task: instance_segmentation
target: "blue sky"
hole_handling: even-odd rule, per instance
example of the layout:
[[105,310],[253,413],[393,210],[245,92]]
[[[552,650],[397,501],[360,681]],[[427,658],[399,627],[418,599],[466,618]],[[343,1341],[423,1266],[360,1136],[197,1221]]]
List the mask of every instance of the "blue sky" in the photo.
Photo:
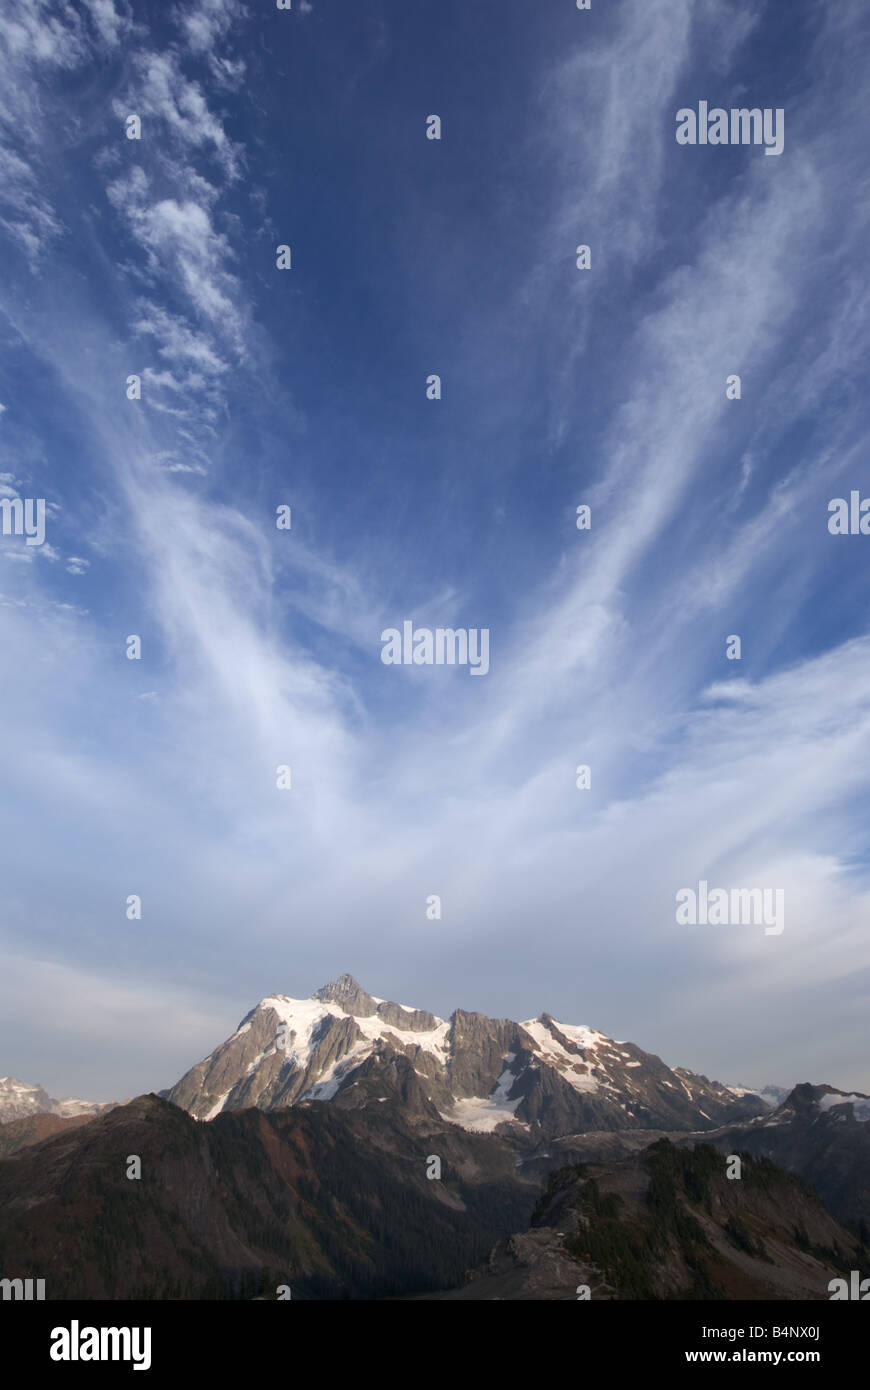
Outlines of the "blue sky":
[[[47,499],[45,544],[0,536],[0,846],[0,1070],[62,1093],[109,1099],[169,1085],[268,992],[302,996],[348,969],[372,992],[447,1014],[456,1006],[522,1019],[548,1009],[731,1083],[821,1081],[868,1090],[868,537],[829,535],[828,500],[870,490],[868,467],[868,16],[856,5],[714,0],[598,0],[584,13],[565,0],[404,3],[145,2],[9,0],[0,19],[0,404],[0,496]],[[401,623],[490,629],[490,671],[383,665],[380,633]],[[677,145],[675,113],[699,103],[784,109],[785,149]],[[676,925],[675,893],[699,883],[785,890],[785,929]],[[142,896],[142,920],[126,920],[127,895]],[[127,635],[142,637],[142,660],[125,659]],[[742,660],[725,659],[728,635],[742,636]],[[292,766],[292,790],[276,790],[277,766]],[[728,374],[741,374],[742,399],[726,400]],[[592,790],[575,788],[578,764],[592,767]],[[577,244],[591,246],[592,270],[576,269]],[[429,374],[442,376],[442,400],[426,400]],[[126,400],[128,375],[142,377],[142,400]],[[580,503],[592,506],[592,530],[574,525]],[[292,530],[275,528],[279,505],[292,506]],[[425,139],[431,113],[443,120],[441,141]],[[280,244],[292,247],[292,270],[275,268]],[[141,140],[125,138],[128,114],[140,115]],[[428,895],[441,895],[442,919],[426,918]]]

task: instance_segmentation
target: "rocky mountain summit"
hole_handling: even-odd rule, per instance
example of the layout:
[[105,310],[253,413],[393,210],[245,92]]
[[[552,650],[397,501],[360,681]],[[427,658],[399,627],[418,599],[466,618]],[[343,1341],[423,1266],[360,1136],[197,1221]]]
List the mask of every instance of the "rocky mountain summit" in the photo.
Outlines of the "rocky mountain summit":
[[233,1035],[192,1068],[167,1092],[169,1099],[202,1121],[224,1112],[254,1107],[267,1111],[313,1100],[337,1100],[377,1058],[405,1057],[421,1083],[415,1104],[432,1105],[441,1117],[471,1132],[498,1132],[534,1148],[549,1137],[589,1131],[641,1130],[703,1131],[770,1112],[766,1103],[750,1093],[736,1094],[727,1087],[683,1068],[673,1069],[632,1043],[615,1041],[589,1027],[559,1022],[547,1013],[521,1023],[457,1009],[446,1021],[425,1010],[371,996],[347,973],[303,1000],[281,994],[267,997],[246,1015]]

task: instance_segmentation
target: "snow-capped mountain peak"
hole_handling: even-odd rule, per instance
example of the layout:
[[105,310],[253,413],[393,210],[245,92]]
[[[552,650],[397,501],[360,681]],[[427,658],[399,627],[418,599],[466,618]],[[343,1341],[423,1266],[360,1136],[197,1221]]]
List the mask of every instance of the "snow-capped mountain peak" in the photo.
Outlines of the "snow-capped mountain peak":
[[89,1102],[75,1098],[55,1100],[41,1086],[22,1082],[12,1077],[0,1077],[0,1125],[37,1114],[53,1114],[66,1118],[95,1113],[111,1107],[114,1103]]
[[[253,1107],[269,1109],[322,1100],[354,1105],[361,1084],[370,1100],[372,1087],[394,1087],[398,1076],[405,1078],[403,1104],[427,1108],[467,1129],[490,1130],[506,1124],[520,1139],[592,1129],[643,1128],[702,1129],[760,1112],[764,1106],[754,1097],[739,1098],[726,1088],[683,1069],[671,1071],[661,1060],[626,1042],[616,1042],[589,1026],[561,1023],[545,1013],[521,1023],[457,1009],[447,1021],[425,1010],[370,996],[351,975],[343,975],[304,1000],[281,994],[269,995],[245,1016],[235,1033],[181,1078],[168,1098],[205,1121],[224,1111]],[[384,1059],[398,1059],[397,1068],[382,1068],[373,1081],[373,1070]]]

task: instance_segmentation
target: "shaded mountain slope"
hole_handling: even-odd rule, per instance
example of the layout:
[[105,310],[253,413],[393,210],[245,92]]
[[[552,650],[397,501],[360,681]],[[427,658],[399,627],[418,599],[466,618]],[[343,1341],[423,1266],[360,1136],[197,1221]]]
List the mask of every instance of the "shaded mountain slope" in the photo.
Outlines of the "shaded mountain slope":
[[797,1085],[782,1105],[766,1116],[750,1122],[717,1130],[704,1138],[723,1152],[745,1152],[768,1158],[811,1184],[840,1222],[870,1224],[870,1098],[860,1093],[846,1093],[828,1085]]
[[740,1180],[728,1180],[723,1156],[706,1143],[687,1150],[662,1139],[640,1153],[608,1165],[573,1166],[553,1173],[527,1231],[497,1243],[487,1262],[471,1273],[464,1288],[434,1295],[449,1300],[564,1300],[576,1298],[578,1285],[586,1285],[595,1299],[828,1300],[830,1280],[866,1263],[869,1253],[832,1217],[811,1187],[765,1160],[745,1159]]
[[[464,1134],[421,1107],[412,1124],[399,1097],[418,1083],[405,1058],[380,1063],[395,1074],[376,1087],[394,1090],[394,1099],[375,1099],[364,1092],[375,1085],[371,1074],[342,1108],[313,1102],[268,1114],[255,1109],[223,1115],[206,1126],[156,1096],[143,1097],[85,1125],[21,1150],[0,1163],[0,1261],[5,1277],[45,1277],[47,1298],[252,1297],[287,1283],[297,1298],[374,1297],[434,1288],[457,1281],[500,1235],[527,1220],[537,1193],[517,1179],[512,1151],[495,1137]],[[440,1157],[442,1180],[427,1179],[427,1159]],[[131,1155],[141,1158],[141,1180],[125,1176]]]
[[0,1125],[0,1158],[7,1157],[21,1148],[40,1142],[45,1139],[69,1129],[74,1129],[90,1122],[93,1116],[87,1115],[64,1117],[48,1113],[39,1113]]

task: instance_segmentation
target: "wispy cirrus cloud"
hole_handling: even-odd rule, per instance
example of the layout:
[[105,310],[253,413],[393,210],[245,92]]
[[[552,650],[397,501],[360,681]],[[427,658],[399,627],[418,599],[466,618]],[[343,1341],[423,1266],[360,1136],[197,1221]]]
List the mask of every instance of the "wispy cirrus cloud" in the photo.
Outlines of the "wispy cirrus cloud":
[[225,38],[233,25],[245,19],[248,14],[247,8],[234,0],[200,0],[194,8],[184,7],[177,10],[177,19],[190,49],[195,54],[199,55],[211,52],[219,41]]
[[160,273],[170,269],[193,308],[200,316],[231,337],[239,349],[242,341],[242,316],[237,304],[237,280],[227,266],[232,262],[232,251],[226,236],[217,230],[207,208],[192,200],[179,201],[174,198],[153,198],[149,178],[138,165],[107,188],[109,200],[126,222],[135,239],[146,253],[150,271]]
[[[203,150],[209,152],[219,163],[228,179],[233,180],[239,176],[240,147],[227,136],[222,122],[211,109],[199,83],[183,74],[179,58],[176,54],[147,51],[136,58],[138,77],[132,84],[124,100],[143,118],[153,118],[184,148],[194,151]],[[131,107],[115,102],[118,116],[124,116]]]
[[[718,176],[674,163],[673,113],[700,68],[737,83],[761,19],[755,6],[681,2],[614,6],[603,35],[568,56],[549,51],[534,84],[548,129],[513,152],[512,175],[539,198],[540,240],[474,297],[442,278],[456,345],[445,398],[454,426],[402,419],[397,355],[428,362],[431,330],[414,319],[421,267],[402,268],[335,211],[307,237],[310,267],[318,233],[332,256],[316,288],[252,264],[261,222],[242,201],[240,174],[258,150],[226,116],[227,84],[203,59],[232,33],[224,4],[173,11],[181,38],[169,52],[150,42],[134,58],[114,114],[138,109],[162,134],[112,148],[101,163],[105,200],[87,227],[111,267],[112,302],[102,304],[79,272],[61,306],[39,301],[25,323],[28,345],[86,443],[100,524],[93,549],[69,540],[65,565],[32,567],[0,618],[0,637],[26,676],[5,690],[20,741],[3,749],[4,773],[24,802],[49,817],[59,845],[55,878],[10,905],[11,931],[67,913],[75,941],[49,936],[53,960],[82,973],[100,1000],[131,958],[156,990],[185,987],[205,1017],[208,990],[306,989],[363,955],[372,986],[438,1009],[453,1007],[462,975],[469,1006],[522,1015],[543,1006],[665,1052],[669,1059],[752,1082],[812,1073],[815,1054],[803,1028],[807,998],[838,1044],[827,1056],[838,1084],[862,1086],[857,1017],[838,1033],[838,1012],[861,995],[866,888],[860,830],[870,683],[866,630],[854,613],[834,629],[810,601],[855,574],[825,528],[825,499],[859,470],[869,426],[857,380],[869,347],[860,269],[869,208],[860,191],[862,85],[844,81],[861,16],[828,18],[815,35],[782,160],[734,161]],[[381,666],[378,633],[401,618],[484,623],[499,604],[487,681],[432,680],[461,673]],[[785,886],[788,917],[784,936],[681,933],[672,914],[676,889],[701,877]],[[364,435],[344,335],[382,308],[367,274],[378,253],[407,338],[380,366],[377,440]],[[143,887],[151,947],[116,932],[119,903]],[[434,507],[418,449],[441,426],[445,485]],[[735,1011],[760,998],[775,1002],[776,1021],[732,1037]],[[45,584],[76,582],[89,610],[57,609]],[[20,829],[10,843],[37,880],[38,848]],[[123,378],[138,368],[147,387],[140,403],[123,400]],[[427,893],[443,894],[445,916],[434,931],[422,912]],[[572,266],[577,241],[594,246],[588,283]],[[744,666],[725,663],[724,638],[744,635]],[[275,503],[294,502],[293,533],[276,532]],[[573,507],[592,503],[593,531],[576,532]],[[127,634],[143,635],[144,663],[125,660]],[[725,401],[725,374],[742,373],[743,400]],[[280,764],[293,764],[292,796],[274,785]],[[289,391],[306,393],[308,415],[290,417]],[[27,186],[53,210],[52,191],[37,174]],[[592,792],[575,788],[578,763],[593,767]],[[351,303],[348,318],[331,322],[329,297]],[[460,151],[449,177],[470,198]],[[494,538],[482,492],[503,518]],[[393,207],[389,175],[372,196]],[[268,335],[270,300],[287,314]],[[64,435],[57,430],[48,453],[63,462]],[[250,47],[225,62],[263,61]],[[451,458],[470,432],[476,452]],[[528,424],[528,402],[547,404]]]

